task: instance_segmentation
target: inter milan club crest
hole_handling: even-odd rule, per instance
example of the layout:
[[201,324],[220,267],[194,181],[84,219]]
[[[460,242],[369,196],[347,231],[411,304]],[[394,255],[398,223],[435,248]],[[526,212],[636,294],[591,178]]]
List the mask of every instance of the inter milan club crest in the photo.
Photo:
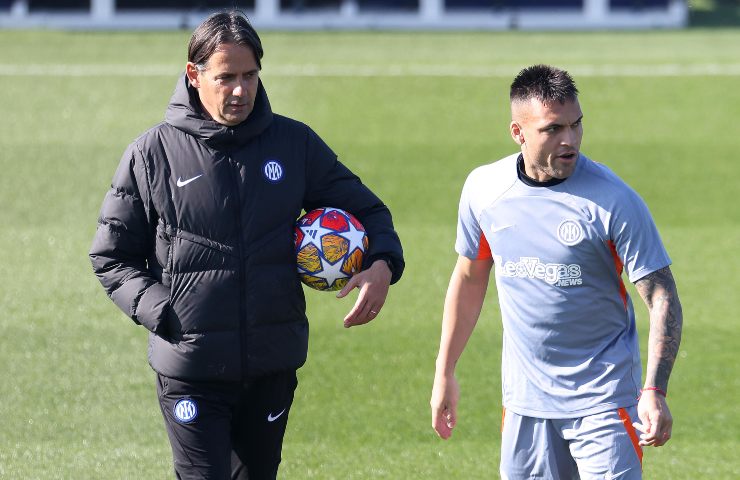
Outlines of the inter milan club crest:
[[560,242],[568,246],[572,246],[578,244],[583,239],[584,235],[583,229],[579,223],[573,220],[563,220],[558,227],[557,234]]
[[263,173],[266,179],[271,182],[274,183],[281,181],[284,175],[284,171],[283,167],[278,160],[274,159],[268,159],[263,166]]
[[173,410],[174,415],[176,419],[179,423],[189,423],[193,421],[197,418],[198,414],[198,409],[196,403],[192,399],[188,398],[183,398],[176,403]]

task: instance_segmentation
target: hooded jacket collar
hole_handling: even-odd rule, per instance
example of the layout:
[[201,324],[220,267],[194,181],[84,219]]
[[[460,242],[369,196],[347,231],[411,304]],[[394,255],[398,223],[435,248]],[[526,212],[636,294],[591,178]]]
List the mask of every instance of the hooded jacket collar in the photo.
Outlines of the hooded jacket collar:
[[254,108],[245,121],[233,127],[226,126],[206,117],[201,106],[197,90],[191,86],[184,73],[177,84],[166,111],[165,118],[166,122],[176,128],[195,137],[210,147],[219,150],[232,150],[241,146],[260,134],[270,125],[273,115],[266,92],[260,78]]

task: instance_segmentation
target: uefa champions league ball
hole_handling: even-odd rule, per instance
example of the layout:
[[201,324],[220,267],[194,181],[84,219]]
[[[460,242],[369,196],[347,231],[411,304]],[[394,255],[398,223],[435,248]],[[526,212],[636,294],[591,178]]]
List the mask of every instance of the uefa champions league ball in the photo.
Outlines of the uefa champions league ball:
[[362,224],[351,214],[343,210],[335,208],[324,207],[310,211],[297,220],[294,235],[298,274],[302,282],[312,288],[323,291],[339,290],[346,284],[351,276],[361,270],[364,253],[368,247],[368,238]]

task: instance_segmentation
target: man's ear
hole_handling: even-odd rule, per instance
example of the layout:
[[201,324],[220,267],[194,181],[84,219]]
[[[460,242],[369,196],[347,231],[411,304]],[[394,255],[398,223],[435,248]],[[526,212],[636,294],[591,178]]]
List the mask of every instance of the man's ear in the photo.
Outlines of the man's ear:
[[522,145],[524,141],[523,131],[520,124],[513,120],[510,124],[510,133],[513,139],[517,144]]
[[199,75],[199,71],[194,63],[188,62],[186,65],[186,74],[191,85],[196,88],[200,87]]

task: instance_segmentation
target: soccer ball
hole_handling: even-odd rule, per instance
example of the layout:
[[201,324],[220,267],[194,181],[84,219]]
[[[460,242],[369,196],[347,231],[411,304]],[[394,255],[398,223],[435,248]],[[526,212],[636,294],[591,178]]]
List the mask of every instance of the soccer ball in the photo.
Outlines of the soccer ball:
[[298,273],[302,282],[312,288],[323,291],[338,290],[345,286],[351,276],[361,270],[364,253],[368,247],[368,240],[364,227],[353,215],[341,209],[324,207],[310,211],[297,220],[294,232],[294,236]]

